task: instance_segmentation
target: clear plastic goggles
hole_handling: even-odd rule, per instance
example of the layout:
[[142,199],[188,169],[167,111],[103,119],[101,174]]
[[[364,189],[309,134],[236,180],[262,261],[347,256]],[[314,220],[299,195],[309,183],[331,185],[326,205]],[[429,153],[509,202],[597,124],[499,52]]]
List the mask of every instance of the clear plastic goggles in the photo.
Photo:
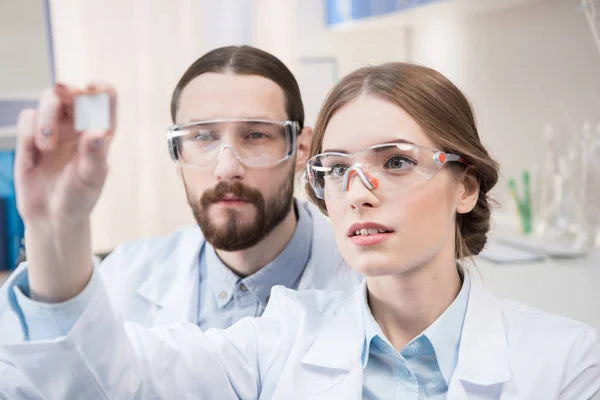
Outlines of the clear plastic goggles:
[[296,137],[299,133],[299,123],[295,121],[278,121],[251,119],[216,119],[190,123],[173,125],[168,129],[167,136],[169,151],[172,159],[179,164],[198,167],[204,167],[214,164],[219,158],[225,149],[229,148],[242,164],[252,167],[264,167],[276,165],[293,156],[296,151]]
[[310,184],[316,196],[321,199],[328,197],[339,197],[349,190],[356,177],[370,190],[375,190],[379,187],[392,194],[399,194],[407,192],[432,178],[446,163],[451,162],[468,163],[462,156],[447,153],[437,150],[402,142],[376,145],[352,154],[329,152],[316,155],[307,162],[305,177]]

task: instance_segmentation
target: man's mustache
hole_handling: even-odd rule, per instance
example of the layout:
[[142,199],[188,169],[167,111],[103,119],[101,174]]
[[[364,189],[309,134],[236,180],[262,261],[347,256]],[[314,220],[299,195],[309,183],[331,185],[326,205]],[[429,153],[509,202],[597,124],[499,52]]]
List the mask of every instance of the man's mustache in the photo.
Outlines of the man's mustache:
[[238,199],[244,201],[260,206],[264,201],[262,194],[257,190],[249,187],[238,181],[233,182],[227,181],[222,181],[213,189],[205,191],[201,198],[201,203],[202,207],[207,207],[214,203],[221,201],[227,196],[233,196]]

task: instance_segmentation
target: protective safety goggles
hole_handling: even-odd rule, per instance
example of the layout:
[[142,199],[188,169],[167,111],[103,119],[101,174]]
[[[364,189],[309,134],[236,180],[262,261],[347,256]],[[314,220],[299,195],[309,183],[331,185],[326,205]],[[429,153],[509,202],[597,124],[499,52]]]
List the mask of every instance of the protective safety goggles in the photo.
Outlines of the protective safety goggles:
[[467,163],[466,159],[459,155],[444,152],[410,143],[401,142],[375,145],[351,154],[335,152],[326,152],[313,156],[308,162],[306,167],[305,178],[310,184],[316,196],[321,199],[328,197],[339,197],[349,190],[354,178],[358,177],[365,187],[372,191],[381,187],[392,194],[401,194],[407,192],[432,178],[443,166],[450,162]]
[[275,165],[292,157],[296,151],[296,139],[301,130],[298,121],[277,121],[254,119],[215,119],[174,125],[168,129],[167,136],[169,151],[172,158],[177,164],[202,168],[212,165],[218,160],[225,149],[230,149],[235,156],[243,165],[251,167],[266,167]]

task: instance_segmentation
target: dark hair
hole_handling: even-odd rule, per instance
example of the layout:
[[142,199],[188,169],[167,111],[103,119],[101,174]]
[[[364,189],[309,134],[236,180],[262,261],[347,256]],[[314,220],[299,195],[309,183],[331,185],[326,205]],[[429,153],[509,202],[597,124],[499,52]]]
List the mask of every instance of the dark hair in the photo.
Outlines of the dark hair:
[[193,79],[202,74],[210,72],[224,73],[228,72],[245,75],[258,75],[266,78],[276,83],[284,92],[288,117],[291,121],[298,121],[302,130],[304,123],[304,109],[298,84],[290,70],[276,57],[271,54],[257,48],[249,46],[229,46],[215,49],[207,53],[195,61],[185,72],[174,89],[171,102],[171,116],[174,124],[182,91]]
[[[470,213],[456,215],[456,258],[461,259],[467,256],[478,254],[483,248],[487,240],[486,236],[490,226],[491,204],[488,193],[495,185],[498,179],[498,165],[481,143],[470,103],[464,95],[456,86],[440,73],[430,68],[406,63],[388,63],[380,65],[361,68],[344,77],[331,91],[326,99],[315,124],[310,153],[311,157],[321,152],[324,133],[331,118],[345,104],[362,95],[375,96],[389,101],[405,110],[420,125],[427,135],[445,151],[462,155],[468,160],[470,166],[476,173],[480,188],[478,202]],[[323,212],[327,212],[325,202],[315,196],[308,183],[306,189],[309,197]]]

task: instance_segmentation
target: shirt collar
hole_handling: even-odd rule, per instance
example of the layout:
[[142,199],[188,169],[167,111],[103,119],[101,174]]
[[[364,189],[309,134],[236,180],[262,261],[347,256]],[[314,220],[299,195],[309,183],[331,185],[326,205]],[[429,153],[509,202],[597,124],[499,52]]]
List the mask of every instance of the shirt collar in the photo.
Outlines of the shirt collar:
[[300,278],[311,255],[312,243],[312,218],[305,208],[293,203],[298,214],[298,219],[296,229],[290,241],[284,249],[272,262],[248,277],[242,278],[226,266],[218,256],[213,246],[206,242],[204,251],[207,271],[206,278],[220,308],[224,307],[231,299],[236,290],[243,284],[257,299],[262,305],[266,306],[273,286],[280,285],[291,288],[296,288]]
[[461,335],[468,302],[471,283],[469,274],[465,272],[462,287],[457,297],[444,313],[430,326],[426,329],[423,333],[430,341],[434,348],[439,367],[448,385],[457,364]]
[[366,283],[366,279],[362,279],[360,291],[361,290],[363,321],[364,319],[365,333],[365,343],[362,355],[363,367],[366,367],[371,344],[372,340],[376,337],[380,336],[383,338],[385,337],[378,324],[375,320],[372,314],[368,305],[368,296]]
[[[465,270],[463,284],[459,293],[455,299],[442,315],[420,335],[411,341],[406,347],[426,337],[433,347],[439,368],[448,385],[457,363],[462,329],[466,312],[471,284],[469,275]],[[374,340],[390,343],[375,320],[368,306],[366,280],[361,283],[363,317],[365,329],[365,339],[362,357],[363,369],[367,364],[371,345]]]

